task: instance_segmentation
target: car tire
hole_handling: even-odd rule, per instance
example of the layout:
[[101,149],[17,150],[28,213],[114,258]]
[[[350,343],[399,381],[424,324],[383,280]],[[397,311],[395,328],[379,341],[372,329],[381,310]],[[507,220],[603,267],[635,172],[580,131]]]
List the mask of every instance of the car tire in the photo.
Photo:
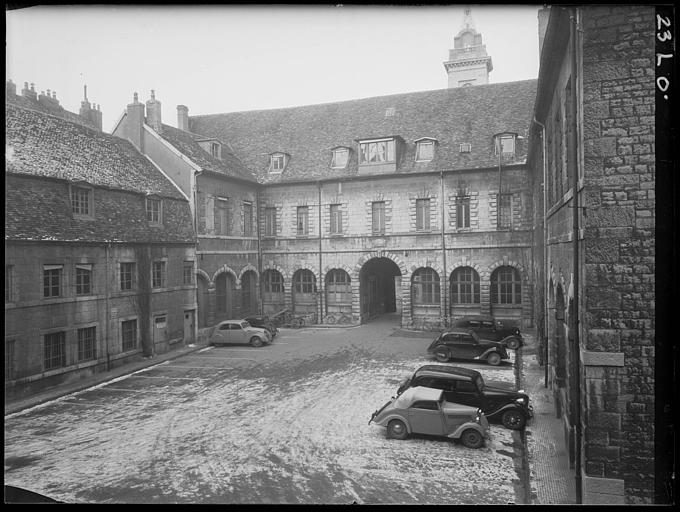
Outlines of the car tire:
[[387,437],[389,438],[402,440],[408,438],[408,431],[406,426],[404,422],[398,419],[394,419],[389,422],[387,426]]
[[450,354],[448,349],[445,347],[438,347],[437,349],[436,347],[434,354],[437,361],[442,362],[448,362],[450,358]]
[[502,423],[506,428],[514,430],[521,430],[526,424],[526,419],[525,415],[521,412],[517,410],[507,410],[503,415],[501,419]]
[[501,355],[496,352],[490,352],[487,357],[487,361],[490,365],[494,366],[498,366],[500,364],[501,360]]
[[518,339],[516,338],[511,338],[507,340],[506,345],[508,349],[515,350],[519,348],[520,344]]
[[253,336],[250,340],[250,342],[251,346],[255,347],[259,347],[263,345],[263,344],[262,340],[258,337],[257,336]]
[[461,441],[463,445],[467,447],[476,449],[482,447],[484,443],[484,439],[482,435],[475,429],[469,428],[462,432],[461,437]]

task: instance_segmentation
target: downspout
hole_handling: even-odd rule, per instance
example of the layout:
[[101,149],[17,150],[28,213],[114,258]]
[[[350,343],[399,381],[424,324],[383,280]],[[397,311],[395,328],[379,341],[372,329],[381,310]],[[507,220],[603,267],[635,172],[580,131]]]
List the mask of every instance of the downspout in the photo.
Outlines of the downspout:
[[583,503],[582,481],[581,424],[581,386],[580,363],[580,348],[579,295],[579,193],[578,189],[579,175],[579,157],[577,141],[578,128],[577,83],[578,57],[577,28],[579,9],[576,7],[571,9],[570,18],[571,60],[571,73],[572,77],[571,98],[572,141],[570,155],[574,163],[572,167],[573,171],[573,258],[574,285],[572,314],[574,315],[573,328],[573,355],[574,373],[576,381],[575,406],[575,474],[576,500],[577,504]]
[[443,291],[444,324],[442,327],[448,327],[448,318],[449,314],[448,305],[448,289],[447,287],[448,279],[446,257],[445,230],[445,204],[444,191],[443,170],[440,170],[441,210],[441,235],[442,255],[443,275],[441,280]]
[[319,272],[318,301],[319,314],[318,319],[318,323],[321,324],[323,320],[323,297],[324,289],[322,275],[322,203],[321,205],[322,197],[322,185],[321,181],[318,181],[318,216],[319,250]]
[[264,305],[263,286],[261,278],[262,276],[262,259],[261,236],[261,223],[260,219],[261,211],[260,207],[261,203],[260,198],[260,190],[259,186],[256,190],[256,220],[255,224],[257,232],[257,258],[258,280],[258,288],[260,307],[260,315],[264,315]]
[[106,358],[106,370],[110,371],[111,367],[110,362],[109,339],[110,335],[110,293],[109,289],[110,269],[110,250],[111,244],[109,241],[105,247],[106,261],[105,297],[106,310],[105,325],[105,336]]
[[549,351],[549,334],[548,319],[549,311],[547,306],[549,298],[548,295],[548,238],[547,215],[547,175],[546,154],[545,125],[541,123],[534,117],[533,121],[542,128],[542,137],[543,183],[543,278],[544,297],[543,306],[544,312],[543,317],[544,339],[544,364],[545,368],[544,381],[544,387],[548,388],[548,383],[549,367],[548,363]]

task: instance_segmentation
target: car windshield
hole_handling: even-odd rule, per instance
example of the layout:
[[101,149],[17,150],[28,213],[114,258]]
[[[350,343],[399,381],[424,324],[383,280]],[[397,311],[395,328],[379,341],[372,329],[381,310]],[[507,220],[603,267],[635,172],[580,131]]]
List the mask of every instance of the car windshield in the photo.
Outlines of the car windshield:
[[479,391],[483,391],[484,389],[484,383],[483,379],[481,375],[478,375],[476,378],[476,384]]

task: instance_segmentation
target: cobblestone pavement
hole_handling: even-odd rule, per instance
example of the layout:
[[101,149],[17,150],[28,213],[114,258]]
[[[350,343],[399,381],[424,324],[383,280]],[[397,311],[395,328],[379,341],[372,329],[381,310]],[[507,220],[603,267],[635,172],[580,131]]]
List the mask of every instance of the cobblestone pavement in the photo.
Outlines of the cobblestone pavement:
[[[424,352],[433,335],[401,332],[387,319],[356,328],[283,330],[273,345],[256,349],[248,347],[209,347],[111,382],[5,417],[5,484],[26,488],[65,502],[84,503],[258,503],[497,504],[520,503],[525,499],[518,469],[521,465],[517,433],[492,424],[490,443],[477,451],[447,440],[415,436],[404,441],[386,440],[384,428],[367,424],[371,414],[395,393],[398,382],[421,365],[432,362]],[[494,367],[481,364],[455,363],[481,370],[486,380],[515,382],[512,364]]]

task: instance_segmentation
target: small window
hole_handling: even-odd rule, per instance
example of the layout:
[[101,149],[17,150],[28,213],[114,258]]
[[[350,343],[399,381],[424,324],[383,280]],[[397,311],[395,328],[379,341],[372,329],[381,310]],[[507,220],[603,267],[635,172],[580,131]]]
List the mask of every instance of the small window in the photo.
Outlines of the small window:
[[395,162],[395,139],[386,139],[383,140],[360,143],[360,164],[375,164]]
[[243,202],[243,237],[249,237],[253,236],[253,208],[252,203],[248,202]]
[[392,117],[394,116],[396,111],[394,107],[388,107],[385,112],[385,117]]
[[456,196],[456,227],[460,229],[463,228],[470,228],[470,196]]
[[332,151],[332,157],[331,168],[346,168],[349,157],[349,148],[337,148]]
[[154,261],[152,267],[152,288],[162,288],[166,287],[166,261]]
[[122,350],[127,351],[135,349],[137,345],[137,322],[136,318],[131,320],[123,321],[121,324],[121,332]]
[[154,318],[154,320],[155,328],[160,329],[165,329],[167,326],[167,317],[166,315],[162,315]]
[[461,143],[459,147],[459,152],[462,153],[467,153],[471,152],[471,144],[469,143]]
[[265,236],[276,236],[277,227],[276,216],[276,207],[266,207],[265,210]]
[[385,234],[385,201],[377,201],[372,203],[372,234]]
[[44,296],[45,298],[61,296],[61,288],[63,280],[63,265],[43,265],[43,280]]
[[161,199],[146,198],[146,202],[147,222],[154,224],[162,224],[161,211]]
[[136,279],[136,264],[133,262],[124,262],[120,264],[120,291],[127,291],[135,289]]
[[501,154],[504,156],[511,156],[515,154],[515,142],[516,134],[503,134],[496,137],[496,153],[498,156],[499,147],[500,145]]
[[419,231],[430,231],[430,199],[416,199],[416,229]]
[[66,366],[65,341],[65,332],[56,332],[54,333],[46,334],[44,337],[44,369],[49,370]]
[[285,166],[285,155],[278,153],[271,155],[270,171],[274,173],[279,173],[283,171]]
[[417,142],[416,146],[416,161],[431,161],[434,156],[434,140],[422,140]]
[[474,344],[475,342],[474,338],[471,335],[467,334],[462,334],[460,338],[461,338],[461,343],[466,344]]
[[194,283],[194,261],[183,261],[183,285],[190,285]]
[[92,264],[79,264],[75,266],[75,274],[76,280],[75,284],[76,288],[76,295],[90,295],[92,292]]
[[308,222],[309,212],[309,208],[306,206],[297,207],[297,235],[307,235],[309,232],[309,226]]
[[78,345],[78,361],[86,361],[95,359],[96,335],[96,327],[92,327],[77,329]]
[[210,147],[210,151],[211,155],[212,156],[219,159],[221,158],[221,151],[220,144],[216,142],[212,142]]
[[92,216],[93,212],[92,198],[93,196],[92,189],[83,187],[71,186],[71,197],[72,213],[77,216]]
[[331,204],[330,207],[330,234],[342,234],[342,212],[339,204]]

